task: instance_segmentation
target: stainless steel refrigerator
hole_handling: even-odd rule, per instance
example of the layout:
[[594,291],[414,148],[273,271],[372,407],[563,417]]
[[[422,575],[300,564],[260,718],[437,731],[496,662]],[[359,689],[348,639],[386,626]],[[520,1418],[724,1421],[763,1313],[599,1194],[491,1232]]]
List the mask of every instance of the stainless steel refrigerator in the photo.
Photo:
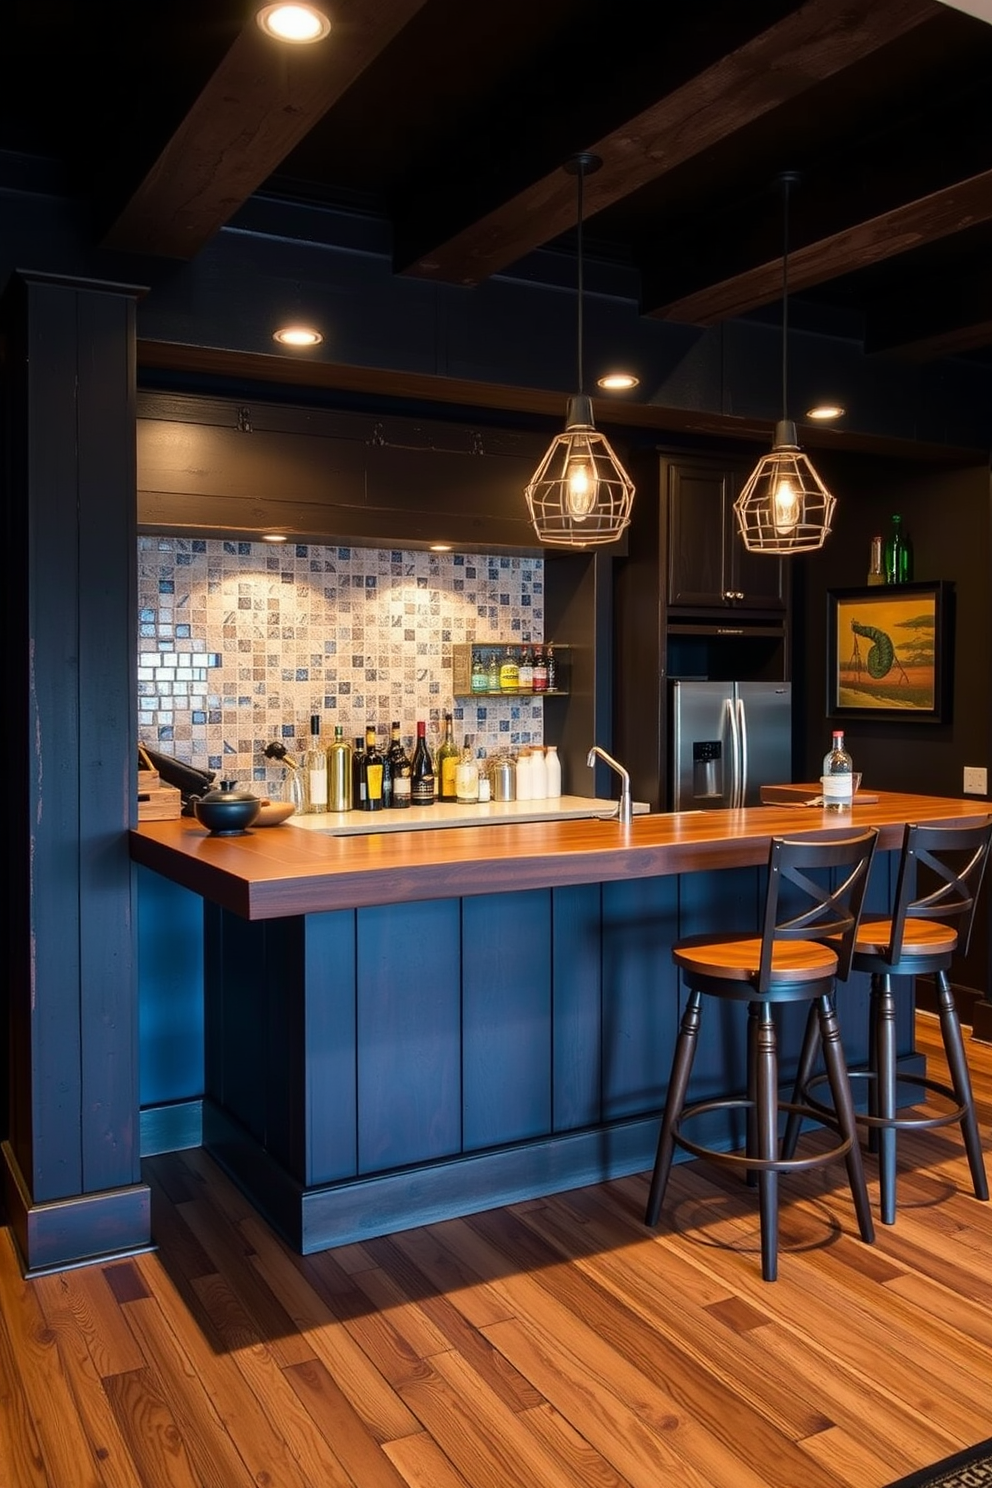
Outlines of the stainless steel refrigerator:
[[791,684],[786,682],[745,681],[729,682],[676,680],[672,682],[670,771],[672,810],[732,808],[760,804],[760,785],[790,783],[792,776]]

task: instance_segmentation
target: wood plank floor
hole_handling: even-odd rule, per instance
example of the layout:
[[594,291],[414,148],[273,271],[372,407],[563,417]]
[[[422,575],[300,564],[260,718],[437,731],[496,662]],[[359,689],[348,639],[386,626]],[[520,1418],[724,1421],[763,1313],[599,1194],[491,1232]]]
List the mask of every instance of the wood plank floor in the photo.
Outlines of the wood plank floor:
[[[25,1282],[18,1268],[9,1231],[0,1228],[0,1488],[556,1488],[841,1488],[876,1488],[989,1435],[992,1376],[992,1206],[974,1200],[956,1127],[901,1140],[899,1218],[868,1247],[858,1240],[841,1166],[785,1183],[779,1282],[761,1282],[754,1194],[710,1166],[678,1166],[659,1230],[652,1234],[641,1225],[647,1174],[303,1258],[291,1254],[205,1155],[197,1150],[149,1160],[156,1252]],[[992,1045],[968,1044],[987,1142],[992,1118]],[[921,1014],[917,1039],[937,1075],[943,1067],[934,1020]],[[867,1158],[874,1199],[875,1160]]]

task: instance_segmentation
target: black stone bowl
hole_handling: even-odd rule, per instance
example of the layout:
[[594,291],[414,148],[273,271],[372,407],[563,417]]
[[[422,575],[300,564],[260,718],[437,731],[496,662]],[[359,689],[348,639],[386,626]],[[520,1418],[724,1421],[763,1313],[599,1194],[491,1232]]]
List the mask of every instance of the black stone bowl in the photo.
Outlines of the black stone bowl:
[[207,795],[192,802],[195,817],[213,835],[240,835],[255,821],[261,808],[261,800],[252,794],[221,786],[220,791],[211,791]]

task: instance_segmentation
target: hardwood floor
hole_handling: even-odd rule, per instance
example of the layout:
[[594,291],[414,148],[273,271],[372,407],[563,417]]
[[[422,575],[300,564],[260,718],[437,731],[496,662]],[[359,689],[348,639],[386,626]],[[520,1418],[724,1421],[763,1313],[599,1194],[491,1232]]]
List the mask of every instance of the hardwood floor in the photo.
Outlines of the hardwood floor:
[[[899,1214],[870,1247],[858,1240],[842,1165],[783,1183],[780,1278],[761,1282],[755,1195],[710,1166],[680,1164],[657,1233],[644,1230],[647,1174],[303,1258],[288,1250],[201,1151],[150,1159],[156,1252],[28,1281],[20,1276],[9,1231],[0,1229],[0,1488],[518,1488],[660,1488],[875,1488],[988,1436],[992,1355],[992,1206],[973,1199],[958,1128],[900,1139]],[[992,1117],[992,1045],[968,1043],[986,1142]],[[918,1041],[937,1075],[943,1067],[934,1019],[920,1015]],[[874,1159],[867,1158],[874,1201]]]

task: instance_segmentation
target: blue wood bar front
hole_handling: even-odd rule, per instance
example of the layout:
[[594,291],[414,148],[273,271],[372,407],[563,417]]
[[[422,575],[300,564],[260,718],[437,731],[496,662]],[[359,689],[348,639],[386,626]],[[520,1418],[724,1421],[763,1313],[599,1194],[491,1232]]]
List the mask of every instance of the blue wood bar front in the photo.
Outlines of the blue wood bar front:
[[[265,832],[221,842],[188,823],[148,823],[131,834],[133,857],[204,895],[206,1061],[203,1142],[274,1225],[301,1253],[644,1169],[651,1165],[680,1010],[680,987],[669,949],[677,938],[705,929],[751,929],[757,921],[769,835],[829,828],[822,812],[771,808],[636,820],[630,829],[597,822],[397,834],[420,842],[370,839],[353,855],[305,833]],[[983,815],[983,804],[893,795],[854,811],[850,826],[879,825],[882,835],[870,896],[880,908],[887,901],[892,855],[905,820]],[[725,1008],[723,1026],[711,1025],[694,1070],[691,1099],[728,1094],[738,1078],[745,1009]],[[839,991],[845,1051],[852,1066],[865,1062],[866,983],[858,978]],[[915,1068],[911,999],[905,1000],[898,1037],[901,1057]],[[798,1050],[802,1026],[783,1029],[782,1047]],[[456,896],[431,892],[460,878],[467,891]],[[293,913],[297,898],[330,906]],[[729,1143],[738,1137],[729,1129],[708,1136]],[[374,893],[384,902],[347,903]]]

